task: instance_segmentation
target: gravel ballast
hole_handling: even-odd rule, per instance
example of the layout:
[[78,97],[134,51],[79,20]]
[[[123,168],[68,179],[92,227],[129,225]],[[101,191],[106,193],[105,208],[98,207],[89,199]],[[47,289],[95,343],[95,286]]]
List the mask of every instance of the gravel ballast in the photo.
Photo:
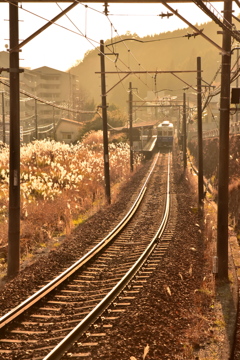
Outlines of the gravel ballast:
[[[222,310],[216,305],[214,277],[212,273],[211,258],[214,239],[212,233],[206,225],[206,213],[198,211],[194,177],[187,169],[184,175],[181,164],[177,164],[177,155],[174,159],[174,189],[177,199],[178,217],[175,234],[163,259],[137,297],[118,320],[118,328],[113,327],[111,331],[105,338],[104,344],[96,349],[93,355],[93,360],[119,360],[162,359],[166,360],[181,359],[225,359],[226,347],[226,341],[225,327],[222,320]],[[90,218],[63,241],[60,247],[50,251],[36,257],[34,263],[24,268],[14,280],[2,284],[0,302],[1,316],[43,285],[45,279],[49,280],[59,273],[65,266],[84,254],[91,246],[92,241],[103,238],[108,231],[126,211],[126,205],[132,201],[131,195],[139,186],[150,165],[148,161],[133,177],[120,193],[119,198],[113,205],[107,206]]]

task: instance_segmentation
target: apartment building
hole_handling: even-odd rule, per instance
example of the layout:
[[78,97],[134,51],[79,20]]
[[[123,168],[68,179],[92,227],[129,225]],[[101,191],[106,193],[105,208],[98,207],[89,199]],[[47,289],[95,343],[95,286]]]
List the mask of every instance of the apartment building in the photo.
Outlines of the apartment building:
[[[49,67],[43,66],[43,67],[32,70],[33,73],[37,75],[36,92],[37,97],[45,100],[54,104],[62,106],[69,109],[73,107],[74,102],[78,88],[78,84],[77,77],[69,73],[63,72]],[[53,122],[53,107],[52,107],[43,103],[39,106],[38,115],[42,122],[46,124]],[[61,117],[68,116],[67,111],[63,111],[56,108],[55,107],[54,114],[58,119]]]
[[[53,136],[53,130],[58,121],[62,118],[66,117],[74,119],[74,114],[69,111],[65,111],[55,107],[55,105],[70,109],[76,105],[78,88],[78,81],[76,76],[62,71],[45,66],[35,69],[24,68],[24,71],[20,75],[20,120],[23,131],[23,141],[28,142],[36,138],[40,139]],[[1,109],[0,122],[0,140],[3,140],[3,121],[9,119],[9,72],[3,72],[0,75],[0,92],[4,94],[0,98]],[[9,53],[2,51],[0,54],[0,68],[9,68]]]

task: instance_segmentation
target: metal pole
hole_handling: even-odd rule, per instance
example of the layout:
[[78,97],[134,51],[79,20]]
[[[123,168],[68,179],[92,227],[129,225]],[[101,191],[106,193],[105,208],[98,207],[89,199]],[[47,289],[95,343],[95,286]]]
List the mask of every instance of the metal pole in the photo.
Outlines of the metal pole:
[[183,136],[182,138],[183,142],[182,146],[183,150],[183,157],[184,171],[186,170],[187,164],[186,147],[187,140],[186,139],[186,94],[184,91],[183,96],[183,121],[182,128]]
[[35,132],[36,140],[38,140],[38,121],[37,106],[37,101],[35,98]]
[[55,142],[56,140],[56,130],[55,115],[55,109],[53,105],[53,138]]
[[180,133],[180,128],[181,114],[181,108],[179,105],[178,111],[179,109],[177,124],[177,137],[179,141],[180,135],[179,137]]
[[133,100],[132,93],[132,84],[130,81],[129,86],[129,131],[130,149],[130,167],[131,173],[133,170],[133,144],[132,127],[132,98]]
[[[224,55],[223,53],[222,58],[221,88],[220,111],[220,123],[219,146],[219,175],[218,198],[217,234],[217,246],[218,268],[218,279],[223,280],[228,279],[228,194],[229,172],[229,126],[230,104],[230,85],[231,63],[231,55]],[[232,0],[224,0],[224,20],[231,24],[232,22]],[[222,45],[224,50],[230,54],[231,54],[231,36],[228,31],[224,31]]]
[[103,127],[103,131],[104,153],[104,164],[105,186],[105,194],[107,203],[109,204],[111,203],[110,184],[109,160],[108,145],[108,141],[107,120],[107,111],[106,92],[105,71],[105,61],[104,46],[104,42],[102,39],[100,42],[100,53],[101,75],[101,85],[102,107]]
[[[156,101],[157,91],[157,75],[156,73],[154,77],[155,91],[155,99]],[[155,118],[157,121],[157,115],[158,115],[157,111],[158,111],[157,107],[155,107]]]
[[[10,52],[10,145],[9,168],[10,175],[9,186],[9,226],[8,233],[9,237],[8,242],[8,263],[7,276],[10,278],[16,276],[19,271],[20,261],[20,110],[19,87],[19,53],[18,52]],[[9,4],[10,26],[10,49],[19,44],[18,43],[18,12],[17,1],[13,4]]]
[[6,134],[5,119],[5,103],[4,96],[4,92],[2,92],[2,115],[3,131],[3,142],[5,145],[6,141]]
[[[237,72],[239,68],[239,50],[237,47]],[[237,109],[236,114],[236,122],[238,126],[238,109],[239,111],[238,106],[238,104],[236,104]],[[236,88],[238,88],[239,83],[238,79],[239,80],[237,76],[236,83]]]
[[74,1],[74,3],[72,4],[64,10],[62,10],[60,14],[59,14],[51,20],[49,21],[43,26],[26,39],[19,44],[17,44],[13,47],[15,48],[10,48],[14,51],[17,51],[25,45],[31,40],[41,33],[46,29],[53,24],[64,15],[72,9],[79,3],[78,1]]
[[201,57],[197,57],[197,99],[198,119],[198,170],[198,198],[199,204],[201,204],[203,199],[203,151],[202,130],[202,105],[201,84]]

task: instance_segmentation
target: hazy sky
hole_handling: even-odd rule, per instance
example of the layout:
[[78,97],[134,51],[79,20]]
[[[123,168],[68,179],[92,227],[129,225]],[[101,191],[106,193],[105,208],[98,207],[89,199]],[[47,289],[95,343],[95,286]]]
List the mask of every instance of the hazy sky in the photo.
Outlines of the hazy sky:
[[[103,13],[104,8],[103,3],[81,3],[67,13],[69,19],[65,16],[56,23],[66,28],[53,25],[22,48],[20,66],[35,68],[42,66],[48,66],[60,70],[65,71],[77,61],[82,59],[86,51],[94,49],[94,47],[98,47],[100,40],[105,40],[118,35],[124,35],[128,30],[132,33],[136,33],[140,36],[155,34],[186,27],[188,26],[177,17],[173,16],[168,19],[156,15],[169,12],[162,4],[108,4],[109,15],[107,18]],[[50,20],[62,11],[59,6],[63,9],[69,6],[71,3],[26,3],[22,2],[22,9],[19,9],[19,36],[22,41],[46,23],[45,19]],[[179,13],[189,21],[194,24],[201,24],[210,20],[195,4],[170,4],[174,9],[178,9]],[[0,51],[4,51],[8,47],[9,31],[9,5],[0,3]],[[223,2],[212,4],[220,13],[223,8]],[[236,15],[240,12],[236,4],[232,3]]]

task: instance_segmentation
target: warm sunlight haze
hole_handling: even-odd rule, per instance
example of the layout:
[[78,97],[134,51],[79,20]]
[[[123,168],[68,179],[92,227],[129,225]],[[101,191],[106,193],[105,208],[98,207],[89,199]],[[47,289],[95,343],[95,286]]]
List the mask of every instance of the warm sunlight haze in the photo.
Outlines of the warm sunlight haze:
[[[37,68],[43,66],[48,66],[59,70],[66,71],[79,60],[83,59],[85,53],[99,46],[100,40],[107,40],[113,37],[126,34],[127,32],[134,33],[141,37],[148,35],[152,35],[187,27],[189,26],[175,16],[168,17],[170,18],[158,16],[170,12],[161,4],[109,4],[108,8],[109,16],[104,16],[104,3],[83,3],[78,5],[59,20],[54,24],[23,47],[20,57],[21,61],[19,66],[24,67]],[[20,41],[24,40],[45,24],[47,20],[51,20],[71,3],[39,3],[22,3],[19,13],[19,35]],[[174,10],[178,9],[180,15],[181,15],[191,23],[200,25],[211,20],[194,4],[171,4]],[[9,4],[0,4],[0,51],[5,51],[9,46]],[[223,6],[223,2],[212,4],[221,13]],[[236,16],[238,14],[237,5],[233,4]]]

